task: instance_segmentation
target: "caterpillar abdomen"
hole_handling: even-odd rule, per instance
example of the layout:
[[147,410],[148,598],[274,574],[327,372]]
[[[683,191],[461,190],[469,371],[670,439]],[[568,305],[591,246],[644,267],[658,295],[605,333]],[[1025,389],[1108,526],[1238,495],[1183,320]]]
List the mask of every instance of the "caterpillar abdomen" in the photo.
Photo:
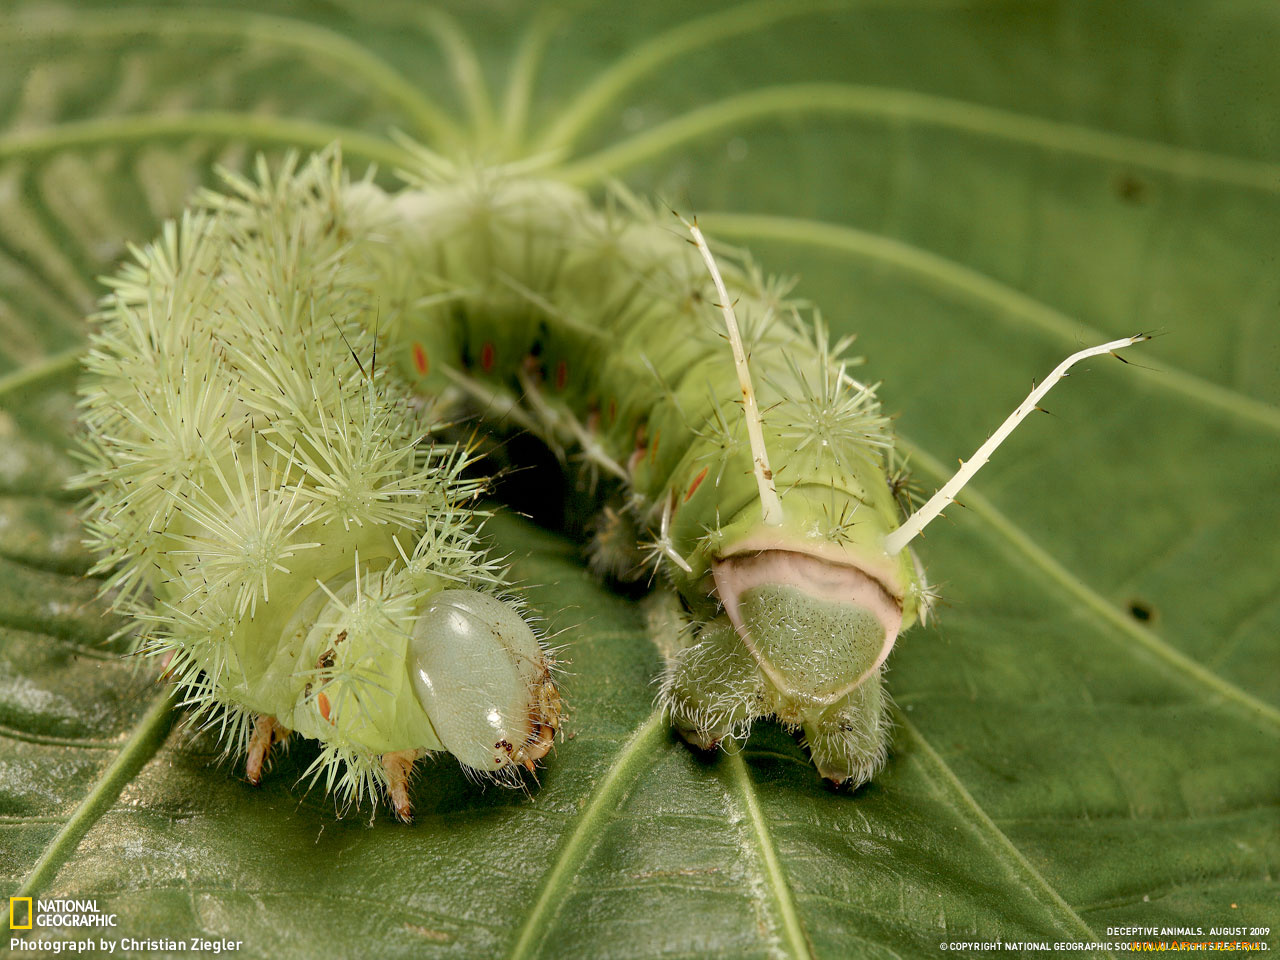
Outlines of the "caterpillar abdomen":
[[482,485],[462,476],[468,453],[430,440],[432,422],[378,362],[370,327],[397,276],[379,273],[377,226],[355,206],[334,152],[272,176],[262,167],[258,185],[232,177],[233,196],[209,195],[115,278],[94,332],[81,388],[89,469],[78,483],[93,489],[85,520],[118,607],[142,624],[142,648],[171,659],[169,668],[202,722],[222,727],[231,749],[247,749],[249,777],[255,780],[272,742],[295,731],[324,745],[310,772],[347,801],[385,790],[402,817],[408,817],[407,778],[415,757],[443,748],[480,773],[502,776],[543,756],[558,724],[558,700],[547,654],[505,594],[502,572],[477,543],[472,502]]

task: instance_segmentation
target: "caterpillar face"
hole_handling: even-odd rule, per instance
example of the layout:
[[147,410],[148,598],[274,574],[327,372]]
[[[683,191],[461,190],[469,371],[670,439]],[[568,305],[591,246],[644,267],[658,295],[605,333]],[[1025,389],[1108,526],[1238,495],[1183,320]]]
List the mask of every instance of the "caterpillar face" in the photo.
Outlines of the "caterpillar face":
[[[838,564],[782,548],[752,553],[738,553],[716,561],[713,566],[717,595],[725,609],[725,616],[773,683],[793,697],[809,698],[821,703],[832,703],[864,681],[887,658],[902,624],[901,598],[856,567]],[[808,653],[818,644],[817,638],[830,638],[828,655],[816,658]]]

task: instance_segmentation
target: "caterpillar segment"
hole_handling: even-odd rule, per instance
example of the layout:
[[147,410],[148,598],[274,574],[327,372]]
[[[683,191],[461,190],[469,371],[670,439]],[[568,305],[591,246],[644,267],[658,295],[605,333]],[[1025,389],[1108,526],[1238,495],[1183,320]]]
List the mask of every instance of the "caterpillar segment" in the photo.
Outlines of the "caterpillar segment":
[[333,149],[301,165],[291,158],[277,174],[260,164],[256,182],[229,175],[227,195],[209,193],[115,276],[94,324],[80,389],[85,526],[114,606],[135,624],[139,652],[163,658],[197,725],[220,731],[228,752],[245,756],[245,779],[258,783],[274,746],[293,736],[319,741],[320,751],[305,776],[334,794],[342,807],[384,795],[402,820],[411,816],[408,786],[415,761],[432,752],[449,751],[473,774],[512,784],[546,754],[561,720],[554,662],[510,594],[501,563],[487,555],[478,538],[476,500],[484,484],[463,474],[474,455],[433,438],[436,420],[386,368],[368,331],[413,282],[374,257],[382,225],[348,202],[368,188],[348,183]]

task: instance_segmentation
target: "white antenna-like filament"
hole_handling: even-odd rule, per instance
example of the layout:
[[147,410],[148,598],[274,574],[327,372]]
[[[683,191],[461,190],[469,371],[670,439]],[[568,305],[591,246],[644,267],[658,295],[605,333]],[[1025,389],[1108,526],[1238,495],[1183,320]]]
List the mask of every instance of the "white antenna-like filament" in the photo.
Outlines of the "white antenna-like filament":
[[762,419],[758,406],[733,306],[720,273],[703,235],[695,221],[691,222],[681,217],[681,221],[688,228],[713,280],[727,329],[744,404],[744,412],[764,521],[765,525],[778,526],[783,522],[784,514],[777,492],[764,440]]
[[1031,412],[1037,409],[1039,402],[1073,365],[1088,358],[1105,354],[1151,338],[1147,335],[1138,335],[1109,342],[1074,353],[1059,364],[1045,380],[1033,389],[1027,397],[974,454],[930,499],[898,528],[885,537],[885,551],[890,555],[896,555],[951,503],[959,492],[988,461],[990,456]]

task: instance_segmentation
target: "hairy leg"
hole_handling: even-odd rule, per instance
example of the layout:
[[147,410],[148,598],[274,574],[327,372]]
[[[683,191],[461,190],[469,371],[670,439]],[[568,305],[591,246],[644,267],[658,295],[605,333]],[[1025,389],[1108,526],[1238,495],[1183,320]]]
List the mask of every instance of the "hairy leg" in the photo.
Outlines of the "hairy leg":
[[690,634],[686,645],[668,655],[659,697],[676,728],[688,742],[702,749],[715,749],[724,739],[743,740],[752,722],[771,713],[765,682],[754,659],[731,626],[711,625],[698,634]]
[[408,794],[409,783],[415,761],[424,753],[420,750],[413,749],[383,754],[381,759],[384,771],[387,777],[387,791],[389,799],[397,817],[401,822],[408,823],[413,819],[412,809]]
[[883,687],[881,671],[876,671],[845,697],[803,723],[805,739],[813,761],[822,775],[838,784],[848,783],[854,788],[872,778],[883,765],[886,758],[891,725],[888,714],[889,698]]
[[269,757],[272,746],[288,737],[291,731],[281,725],[273,717],[263,714],[255,719],[249,742],[245,771],[248,782],[256,787],[260,782],[263,768]]

